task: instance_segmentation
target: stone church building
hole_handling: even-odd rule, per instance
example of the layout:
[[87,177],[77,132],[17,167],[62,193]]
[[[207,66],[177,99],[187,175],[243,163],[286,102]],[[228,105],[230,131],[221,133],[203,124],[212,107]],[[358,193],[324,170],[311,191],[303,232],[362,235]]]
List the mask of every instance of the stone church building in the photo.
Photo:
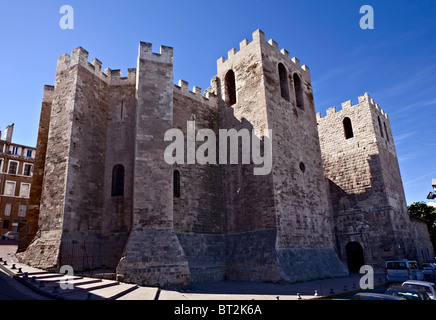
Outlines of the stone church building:
[[[136,68],[129,69],[125,78],[119,70],[102,69],[102,63],[96,59],[88,62],[88,52],[80,47],[58,58],[54,86],[45,86],[42,104],[34,172],[28,213],[29,229],[27,245],[20,246],[18,256],[22,262],[48,270],[57,270],[63,265],[71,265],[76,270],[113,269],[122,281],[164,287],[183,287],[191,283],[224,280],[291,282],[346,275],[350,272],[358,272],[361,265],[367,264],[380,271],[387,259],[404,258],[423,260],[434,257],[425,222],[409,217],[393,138],[388,117],[367,94],[360,96],[356,106],[349,101],[342,104],[342,110],[329,108],[325,117],[315,113],[310,70],[272,40],[266,41],[264,32],[256,30],[251,41],[242,40],[239,50],[231,49],[227,57],[217,60],[217,74],[206,91],[194,86],[191,92],[186,81],[180,80],[176,86],[173,79],[173,48],[164,46],[156,54],[149,43],[140,42]],[[270,143],[272,148],[272,166],[269,175],[253,175],[254,163],[166,163],[164,154],[169,142],[163,138],[168,130],[176,128],[186,134],[193,120],[196,130],[209,129],[216,133],[223,129],[256,130],[260,144]],[[197,148],[203,143],[192,140]]]

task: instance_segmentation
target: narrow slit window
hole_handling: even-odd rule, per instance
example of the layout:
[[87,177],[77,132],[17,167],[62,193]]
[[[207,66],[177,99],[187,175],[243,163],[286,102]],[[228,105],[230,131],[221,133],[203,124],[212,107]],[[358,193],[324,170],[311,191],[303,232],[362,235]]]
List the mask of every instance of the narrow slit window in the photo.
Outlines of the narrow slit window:
[[297,107],[303,110],[304,110],[303,87],[302,89],[302,86],[301,81],[299,75],[296,73],[294,73],[293,77],[294,87],[296,99],[296,103]]
[[387,141],[390,142],[388,133],[386,124],[384,121],[383,125],[384,123],[384,127]]
[[235,75],[233,71],[234,70],[229,70],[226,75],[225,77],[225,81],[226,101],[226,105],[229,107],[236,103],[236,88]]
[[180,197],[180,172],[177,170],[174,171],[173,184],[173,193],[174,197]]
[[111,195],[115,197],[116,196],[124,196],[124,168],[125,167],[120,164],[113,166],[112,179],[112,186]]
[[278,68],[280,83],[281,97],[286,100],[290,102],[289,91],[288,77],[286,69],[282,63],[279,63]]
[[346,117],[345,119],[344,117],[343,124],[345,137],[346,139],[350,139],[350,138],[354,137],[352,126],[352,124],[350,118]]
[[378,117],[378,121],[380,132],[383,139],[384,137],[384,135],[380,119],[380,117]]

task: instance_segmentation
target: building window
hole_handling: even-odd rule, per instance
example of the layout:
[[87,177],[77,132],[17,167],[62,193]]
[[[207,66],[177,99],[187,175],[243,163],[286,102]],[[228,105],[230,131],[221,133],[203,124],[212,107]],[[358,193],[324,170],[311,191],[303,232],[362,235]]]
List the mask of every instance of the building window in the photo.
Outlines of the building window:
[[303,110],[304,110],[303,87],[302,89],[302,86],[301,81],[299,75],[296,73],[294,73],[293,77],[294,87],[296,99],[296,103],[297,107]]
[[280,83],[281,97],[286,100],[290,102],[289,91],[288,77],[286,69],[282,63],[279,63],[278,68]]
[[26,205],[19,205],[18,210],[18,217],[25,217],[26,215],[26,209],[27,209]]
[[112,186],[111,195],[114,196],[123,196],[124,194],[124,168],[125,167],[120,164],[113,166],[112,179]]
[[11,204],[9,203],[5,205],[5,209],[4,214],[6,216],[10,216],[11,214]]
[[18,155],[19,147],[16,146],[12,146],[11,149],[11,154],[14,155]]
[[29,198],[30,190],[30,186],[32,186],[28,183],[21,183],[20,188],[20,197]]
[[380,132],[383,139],[384,136],[381,123],[380,118],[379,116],[378,119],[378,121]]
[[343,124],[345,137],[346,139],[350,139],[350,138],[354,137],[352,126],[350,118],[346,117],[345,119],[344,117]]
[[17,174],[18,170],[18,162],[16,161],[9,161],[8,175],[9,174]]
[[10,220],[4,220],[3,223],[3,229],[8,229],[10,224]]
[[32,156],[33,150],[29,149],[27,149],[27,153],[26,154],[28,158],[32,158]]
[[4,172],[3,171],[3,159],[0,159],[0,173]]
[[32,176],[33,166],[34,165],[28,164],[24,164],[23,171],[23,175],[28,176]]
[[180,197],[180,172],[177,170],[175,170],[173,176],[173,193],[174,197]]
[[389,142],[389,137],[386,125],[385,121],[383,124],[384,124],[384,127],[387,141]]
[[15,196],[15,190],[16,182],[14,181],[6,181],[4,193],[5,196]]
[[229,70],[226,75],[225,77],[225,81],[226,101],[226,105],[229,107],[236,103],[236,88],[235,75],[233,71],[234,70]]

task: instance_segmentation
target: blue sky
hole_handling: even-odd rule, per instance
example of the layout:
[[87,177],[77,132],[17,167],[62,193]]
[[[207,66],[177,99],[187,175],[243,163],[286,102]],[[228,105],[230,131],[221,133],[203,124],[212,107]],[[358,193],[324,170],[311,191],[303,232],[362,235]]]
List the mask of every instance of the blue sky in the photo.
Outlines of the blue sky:
[[[57,57],[79,46],[84,47],[90,54],[89,59],[96,58],[103,62],[103,68],[121,69],[125,76],[128,68],[135,67],[139,41],[152,42],[157,53],[161,44],[174,47],[174,82],[184,78],[191,88],[195,85],[205,89],[210,85],[210,79],[216,75],[216,60],[234,47],[239,49],[239,42],[245,38],[251,41],[251,33],[259,28],[266,33],[267,40],[272,38],[299,60],[310,67],[314,94],[316,111],[325,115],[325,109],[351,99],[356,105],[358,96],[367,92],[389,115],[396,145],[407,201],[428,201],[424,198],[431,189],[431,179],[436,177],[436,1],[369,0],[290,1],[267,0],[175,1],[82,1],[72,0],[20,1],[0,0],[0,64],[4,74],[0,79],[0,130],[15,122],[14,142],[35,146],[43,86],[54,83]],[[359,26],[360,15],[359,10],[362,5],[371,5],[374,9],[374,30],[362,30]],[[74,10],[74,30],[62,30],[59,25],[62,15],[59,10],[62,5],[71,5]]]

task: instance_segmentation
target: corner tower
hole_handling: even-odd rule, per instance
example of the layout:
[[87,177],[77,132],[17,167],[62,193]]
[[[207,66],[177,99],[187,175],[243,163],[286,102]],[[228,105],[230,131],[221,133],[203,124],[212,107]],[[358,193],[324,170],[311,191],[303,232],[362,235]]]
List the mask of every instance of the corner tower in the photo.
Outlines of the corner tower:
[[[329,211],[328,194],[324,177],[309,70],[308,66],[300,66],[299,59],[291,58],[285,49],[279,51],[277,43],[273,40],[266,41],[264,32],[258,30],[253,33],[253,41],[243,40],[240,44],[240,50],[233,49],[228,52],[228,59],[220,58],[218,64],[219,93],[222,99],[220,106],[220,128],[255,129],[260,131],[259,140],[272,139],[272,166],[270,174],[263,176],[253,176],[252,165],[223,166],[224,199],[227,216],[227,276],[232,279],[242,275],[253,280],[275,280],[300,281],[309,279],[345,275],[346,271],[336,254],[334,247],[332,218]],[[267,136],[268,130],[272,131],[272,137]]]
[[417,259],[417,247],[414,239],[411,222],[408,214],[405,196],[396,152],[388,115],[366,93],[358,98],[359,102],[356,106],[350,101],[342,103],[342,110],[337,111],[335,107],[328,109],[325,117],[317,116],[325,174],[329,185],[332,209],[335,221],[335,231],[338,254],[351,271],[357,271],[360,264],[369,264],[381,271],[385,260],[404,258]]

